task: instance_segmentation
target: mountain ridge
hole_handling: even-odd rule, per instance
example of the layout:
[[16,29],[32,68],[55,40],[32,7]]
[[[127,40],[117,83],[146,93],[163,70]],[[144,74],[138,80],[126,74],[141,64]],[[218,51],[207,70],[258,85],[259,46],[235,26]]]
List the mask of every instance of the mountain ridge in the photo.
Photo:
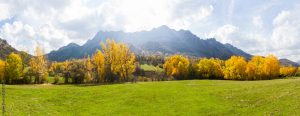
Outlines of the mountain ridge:
[[[227,59],[233,55],[238,55],[243,56],[247,59],[251,59],[251,55],[229,44],[223,44],[219,42],[214,38],[202,39],[198,37],[188,30],[175,30],[168,27],[164,25],[153,29],[148,31],[131,32],[115,31],[100,31],[96,33],[94,37],[81,46],[77,45],[76,46],[72,45],[72,46],[68,45],[57,50],[51,52],[47,55],[50,60],[58,61],[62,61],[73,58],[82,58],[86,55],[92,55],[96,49],[100,49],[100,43],[105,42],[107,38],[112,39],[118,42],[122,42],[128,44],[132,51],[139,55],[150,55],[154,54],[169,55],[178,53],[190,56],[205,57],[211,57],[223,59]],[[63,57],[62,58],[61,54],[68,55]],[[70,50],[74,48],[76,50]]]
[[10,45],[9,45],[7,41],[1,38],[0,39],[0,59],[5,59],[10,53],[15,52],[13,53],[18,53],[19,51],[14,48]]
[[28,63],[30,58],[32,57],[31,55],[23,51],[19,51],[13,47],[5,40],[1,38],[0,39],[0,58],[1,60],[5,60],[8,55],[12,53],[14,53],[19,54],[26,64],[27,63]]

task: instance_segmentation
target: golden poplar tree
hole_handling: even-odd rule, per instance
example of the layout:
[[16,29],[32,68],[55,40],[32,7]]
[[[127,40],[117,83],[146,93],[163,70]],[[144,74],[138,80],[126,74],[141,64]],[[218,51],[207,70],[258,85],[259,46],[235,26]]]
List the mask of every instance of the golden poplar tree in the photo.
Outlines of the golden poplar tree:
[[135,66],[135,56],[125,44],[119,43],[118,49],[119,47],[118,53],[119,51],[118,56],[119,61],[118,65],[119,63],[118,71],[122,80],[124,81],[128,81],[128,76],[134,72],[136,67]]
[[92,59],[96,69],[97,79],[96,77],[96,82],[104,82],[105,76],[105,61],[103,53],[99,50],[97,50]]
[[166,59],[165,64],[164,62],[163,68],[164,68],[167,75],[168,76],[175,77],[173,78],[179,79],[183,79],[187,78],[189,70],[189,65],[190,63],[188,59],[180,55],[173,55]]
[[276,56],[272,55],[268,55],[265,59],[264,65],[262,69],[263,69],[264,75],[265,78],[263,79],[270,79],[277,78],[279,77],[280,69],[280,63]]
[[4,60],[3,62],[0,58],[0,79],[1,83],[4,78],[5,74],[5,65],[6,65]]
[[284,77],[288,77],[295,76],[297,72],[297,68],[293,66],[283,66],[285,67],[281,67],[280,70],[280,76]]
[[85,81],[88,82],[90,82],[92,79],[92,75],[93,71],[92,73],[93,69],[93,65],[89,56],[88,56],[87,60],[85,57],[84,62],[85,74],[84,78],[85,76]]
[[246,73],[245,72],[247,64],[247,63],[243,57],[239,56],[232,56],[231,58],[226,61],[225,62],[225,67],[223,73],[224,71],[224,79],[241,80],[245,80]]
[[126,45],[121,43],[117,43],[113,40],[106,39],[106,44],[101,43],[104,54],[106,71],[106,76],[107,76],[109,81],[114,81],[114,79],[116,76],[119,80],[124,81],[128,80],[128,76],[132,74],[135,70],[135,56]]
[[8,78],[5,80],[9,82],[7,83],[16,83],[17,80],[21,79],[23,68],[22,63],[23,65],[21,57],[18,54],[12,53],[6,58],[6,70],[5,74],[7,75],[4,75]]
[[48,76],[47,69],[48,71],[47,66],[47,61],[44,55],[43,51],[39,45],[38,45],[35,50],[35,56],[32,58],[31,58],[29,63],[31,68],[35,75],[35,83],[43,83],[43,82],[47,81]]
[[211,59],[210,59],[205,58],[201,59],[197,65],[197,72],[201,78],[210,79],[217,79],[222,78],[223,74],[222,69],[222,61],[218,59],[211,58]]
[[265,58],[264,58],[260,56],[253,56],[249,62],[248,62],[246,70],[247,76],[247,80],[259,80],[264,78],[265,76],[264,72],[263,71],[264,64],[265,62]]
[[101,46],[104,53],[105,61],[106,72],[107,80],[105,81],[109,81],[113,82],[114,80],[115,75],[117,75],[117,70],[116,72],[117,66],[117,57],[115,56],[119,55],[117,53],[117,45],[114,40],[107,39],[105,44],[103,43],[101,43]]

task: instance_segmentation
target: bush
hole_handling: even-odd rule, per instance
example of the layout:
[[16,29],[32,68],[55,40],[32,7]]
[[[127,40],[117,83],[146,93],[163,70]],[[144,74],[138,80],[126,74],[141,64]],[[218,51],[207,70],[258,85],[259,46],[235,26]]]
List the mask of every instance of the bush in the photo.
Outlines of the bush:
[[55,76],[54,79],[53,85],[54,84],[58,84],[59,83],[60,77],[59,76]]

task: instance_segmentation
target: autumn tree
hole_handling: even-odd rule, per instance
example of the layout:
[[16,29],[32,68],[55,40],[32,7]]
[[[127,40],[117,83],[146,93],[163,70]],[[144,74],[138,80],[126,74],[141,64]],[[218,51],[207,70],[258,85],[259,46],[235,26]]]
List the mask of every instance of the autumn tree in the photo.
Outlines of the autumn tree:
[[71,77],[72,81],[72,83],[76,84],[80,84],[84,82],[86,72],[85,74],[85,70],[84,61],[80,60],[73,60],[68,64],[68,68],[67,70],[69,75],[67,76]]
[[300,67],[297,68],[296,76],[300,76]]
[[265,60],[262,70],[263,68],[264,78],[265,79],[270,79],[277,78],[279,77],[280,69],[280,63],[276,56],[272,55],[268,55],[265,59]]
[[71,79],[71,73],[70,69],[71,71],[70,65],[71,67],[71,61],[67,61],[69,60],[65,61],[61,64],[61,65],[60,69],[63,77],[64,77],[64,83],[67,84],[69,83],[69,79]]
[[241,80],[245,80],[246,73],[245,72],[247,64],[247,63],[243,57],[239,56],[232,56],[231,58],[226,61],[225,62],[225,67],[223,71],[224,75],[224,79]]
[[3,62],[0,58],[0,81],[2,82],[4,78],[5,74],[5,65],[6,65],[4,60]]
[[117,56],[118,55],[117,52],[117,45],[114,40],[111,40],[107,39],[106,42],[106,44],[102,43],[101,44],[102,49],[104,53],[105,61],[105,66],[106,70],[105,70],[106,75],[106,79],[104,80],[108,81],[113,82],[117,74],[117,68],[118,64],[116,55]]
[[128,79],[129,75],[131,75],[135,70],[135,56],[125,44],[119,43],[118,49],[119,48],[118,52],[119,65],[118,70],[122,81],[128,81],[129,77]]
[[93,67],[94,67],[91,60],[89,56],[87,57],[89,58],[84,58],[83,62],[84,64],[83,63],[84,67],[84,72],[85,70],[84,78],[86,82],[90,82],[92,80],[93,74]]
[[297,68],[293,66],[283,66],[285,67],[281,67],[280,70],[280,76],[283,77],[288,77],[295,76],[297,72]]
[[35,83],[43,83],[47,81],[48,76],[47,69],[48,71],[47,66],[47,61],[44,55],[43,50],[39,47],[41,46],[37,46],[35,50],[35,55],[34,57],[30,59],[30,63],[29,63],[35,76]]
[[105,74],[105,59],[103,53],[99,50],[97,50],[92,59],[93,62],[95,66],[96,70],[96,77],[95,81],[98,83],[100,82],[104,82]]
[[8,56],[7,55],[6,62],[7,64],[6,65],[5,76],[7,83],[11,83],[14,84],[19,80],[21,79],[23,68],[22,63],[23,65],[22,60],[18,54],[12,53]]
[[186,79],[188,75],[190,62],[189,61],[186,57],[179,55],[173,55],[166,59],[165,64],[164,62],[163,68],[164,68],[167,75],[175,78],[176,79]]
[[260,56],[253,56],[249,62],[248,63],[245,71],[246,73],[246,79],[249,80],[258,80],[263,79],[264,75],[265,76],[263,71],[263,67],[265,62],[265,58],[264,58]]
[[222,62],[224,62],[218,59],[211,58],[211,59],[204,58],[202,59],[201,59],[197,65],[197,72],[201,78],[208,79],[220,79],[223,77],[222,66]]
[[102,43],[102,49],[104,54],[105,62],[105,71],[107,79],[105,80],[113,82],[115,80],[124,81],[128,80],[128,76],[132,74],[134,72],[135,68],[135,56],[129,49],[126,45],[121,43],[117,43],[113,40],[111,40],[107,39],[106,44]]

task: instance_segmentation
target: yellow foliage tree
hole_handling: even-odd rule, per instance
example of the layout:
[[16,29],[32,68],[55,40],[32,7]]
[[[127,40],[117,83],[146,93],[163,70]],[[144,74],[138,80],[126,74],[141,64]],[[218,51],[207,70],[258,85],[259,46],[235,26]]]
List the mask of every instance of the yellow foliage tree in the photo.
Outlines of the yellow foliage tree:
[[276,56],[272,55],[268,55],[265,59],[265,60],[262,70],[263,68],[264,75],[264,79],[270,79],[277,78],[279,77],[280,69],[280,63]]
[[284,77],[288,77],[295,76],[297,72],[297,68],[292,66],[289,66],[285,67],[281,67],[280,70],[280,76]]
[[219,79],[223,77],[222,67],[223,61],[218,59],[211,58],[211,59],[204,58],[202,59],[201,59],[197,65],[197,72],[201,78],[210,79]]
[[134,72],[136,67],[135,64],[135,56],[125,44],[119,43],[119,48],[118,55],[119,53],[118,57],[119,61],[119,66],[118,68],[120,76],[121,77],[123,81],[128,81],[128,76]]
[[164,68],[167,75],[170,76],[171,76],[177,79],[183,79],[187,78],[189,70],[187,69],[189,69],[189,65],[190,63],[188,59],[180,55],[173,55],[166,59],[165,64],[164,62],[163,68]]
[[264,58],[260,56],[254,56],[254,58],[253,56],[249,62],[248,62],[246,70],[247,80],[258,80],[263,79],[264,75],[265,77],[263,70],[264,65],[265,61],[265,58]]
[[121,43],[117,43],[113,40],[111,40],[107,39],[106,44],[100,44],[102,45],[102,49],[104,53],[105,62],[106,70],[106,74],[108,78],[109,81],[114,81],[114,77],[117,76],[119,80],[123,81],[128,80],[128,76],[132,74],[135,70],[135,56],[129,49],[126,45]]
[[68,61],[64,61],[61,65],[60,69],[63,75],[64,79],[64,83],[67,84],[69,83],[69,79],[71,78],[71,74],[69,70],[70,70],[70,66],[71,62],[67,60]]
[[300,67],[297,68],[296,76],[300,76]]
[[29,63],[31,68],[32,68],[33,73],[35,74],[35,83],[42,83],[46,81],[47,81],[48,75],[47,70],[48,72],[47,65],[47,61],[42,50],[40,46],[38,45],[35,50],[35,56],[32,58],[31,58]]
[[6,68],[5,64],[6,65],[5,61],[0,60],[0,81],[2,82],[4,78],[5,74],[5,66]]
[[104,82],[105,74],[105,59],[103,53],[99,50],[97,50],[92,59],[96,69],[97,79],[96,77],[96,82]]
[[90,82],[92,80],[93,66],[92,62],[89,56],[88,56],[87,60],[85,57],[84,61],[85,75],[84,77],[86,78],[84,78],[86,82]]
[[18,54],[12,53],[6,58],[6,69],[5,73],[7,78],[5,80],[9,83],[14,83],[12,84],[16,83],[17,80],[21,79],[23,68],[22,63],[23,65],[21,57]]
[[231,58],[226,61],[225,62],[225,67],[223,71],[224,75],[224,79],[241,80],[245,80],[246,73],[245,72],[247,64],[247,63],[243,57],[237,56],[232,56]]

